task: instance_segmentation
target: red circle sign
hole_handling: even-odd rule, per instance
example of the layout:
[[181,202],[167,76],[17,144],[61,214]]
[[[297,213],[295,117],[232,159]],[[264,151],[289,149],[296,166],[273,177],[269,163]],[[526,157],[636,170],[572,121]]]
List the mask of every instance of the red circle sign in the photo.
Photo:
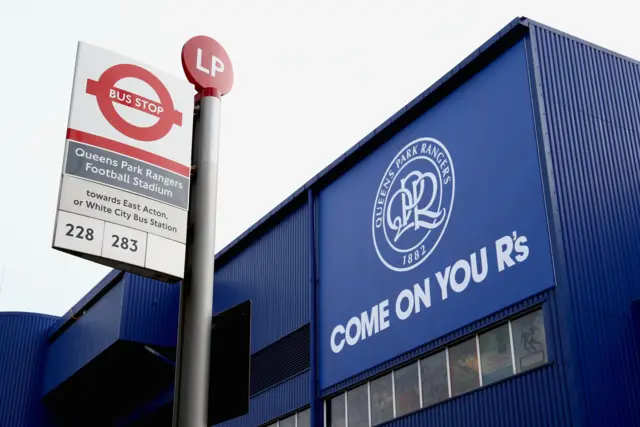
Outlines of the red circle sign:
[[205,36],[197,36],[192,38],[183,46],[182,53],[182,64],[187,78],[196,88],[200,92],[206,89],[213,89],[218,91],[220,95],[224,95],[230,91],[233,84],[233,68],[230,60],[226,52],[222,46],[212,38]]
[[[174,125],[181,126],[182,122],[182,114],[174,109],[173,101],[169,92],[157,76],[144,68],[130,64],[120,64],[109,68],[103,72],[98,81],[88,80],[86,89],[87,93],[95,96],[100,110],[107,121],[117,130],[126,136],[141,141],[155,141],[167,135]],[[142,127],[129,123],[120,116],[114,106],[114,102],[140,110],[158,117],[158,121],[150,127]],[[155,92],[161,101],[157,102],[115,87],[115,83],[125,78],[136,78],[148,84]]]

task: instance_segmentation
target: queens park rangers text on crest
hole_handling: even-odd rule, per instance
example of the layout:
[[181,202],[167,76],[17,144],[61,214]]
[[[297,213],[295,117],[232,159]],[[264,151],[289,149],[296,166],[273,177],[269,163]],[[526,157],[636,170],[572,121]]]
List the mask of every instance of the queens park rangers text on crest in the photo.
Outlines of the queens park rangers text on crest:
[[390,163],[382,178],[375,198],[372,219],[373,242],[380,261],[391,270],[400,272],[414,269],[425,261],[436,248],[446,229],[453,206],[455,190],[455,177],[453,163],[450,155],[443,143],[433,138],[425,137],[413,140],[400,150]]

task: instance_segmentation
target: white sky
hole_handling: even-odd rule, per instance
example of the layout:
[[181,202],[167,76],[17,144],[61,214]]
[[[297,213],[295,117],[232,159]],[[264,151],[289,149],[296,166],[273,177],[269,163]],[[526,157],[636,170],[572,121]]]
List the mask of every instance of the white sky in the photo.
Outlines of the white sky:
[[114,51],[183,77],[180,59],[181,46],[193,35],[206,34],[218,40],[229,53],[235,70],[235,87],[223,100],[217,227],[217,248],[222,248],[341,154],[456,65],[516,16],[526,16],[631,57],[640,58],[640,36],[633,1],[584,2],[555,0],[518,1],[338,0],[295,1],[143,0],[76,1],[0,0],[0,95],[0,177],[2,196],[0,223],[0,311],[29,311],[61,315],[91,289],[110,269],[50,249],[77,41],[83,40]]

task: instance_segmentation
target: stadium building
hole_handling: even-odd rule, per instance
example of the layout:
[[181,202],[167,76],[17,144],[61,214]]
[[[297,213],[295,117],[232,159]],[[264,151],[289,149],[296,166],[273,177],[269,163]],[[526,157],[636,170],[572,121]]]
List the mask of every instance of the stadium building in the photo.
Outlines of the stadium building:
[[[640,63],[525,18],[519,17],[263,218],[216,255],[214,313],[252,300],[250,413],[226,422],[226,426],[322,427],[397,426],[640,426],[640,151]],[[0,425],[5,427],[170,426],[180,287],[113,270],[62,318],[29,313],[0,313]]]

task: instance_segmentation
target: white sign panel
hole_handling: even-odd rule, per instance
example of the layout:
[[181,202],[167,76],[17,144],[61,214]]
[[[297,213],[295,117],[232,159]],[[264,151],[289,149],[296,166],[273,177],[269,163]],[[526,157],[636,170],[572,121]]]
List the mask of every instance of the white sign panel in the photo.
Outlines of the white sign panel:
[[194,87],[189,83],[107,50],[80,41],[78,47],[53,243],[54,248],[123,270],[171,281],[183,278],[189,201]]

